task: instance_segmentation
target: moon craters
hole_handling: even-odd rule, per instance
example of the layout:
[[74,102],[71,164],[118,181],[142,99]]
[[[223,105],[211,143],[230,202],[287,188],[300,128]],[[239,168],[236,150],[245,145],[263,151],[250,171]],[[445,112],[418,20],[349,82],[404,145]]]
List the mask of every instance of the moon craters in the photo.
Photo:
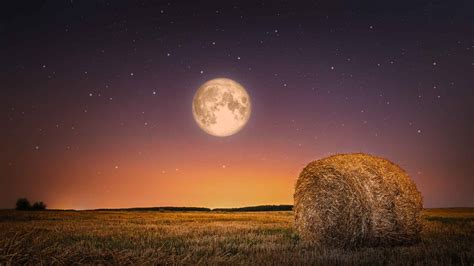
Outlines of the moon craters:
[[193,114],[196,121],[201,128],[206,132],[215,136],[228,136],[236,133],[246,124],[250,116],[251,108],[248,94],[240,84],[232,80],[223,78],[211,80],[205,83],[199,88],[194,97],[193,104]]

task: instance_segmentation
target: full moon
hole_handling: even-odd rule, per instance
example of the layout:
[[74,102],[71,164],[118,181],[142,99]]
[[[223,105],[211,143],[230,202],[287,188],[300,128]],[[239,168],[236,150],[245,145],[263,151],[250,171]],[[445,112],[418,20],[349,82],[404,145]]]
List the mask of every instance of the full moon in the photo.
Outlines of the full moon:
[[233,135],[242,129],[248,121],[251,113],[251,104],[249,95],[242,85],[233,80],[225,78],[217,78],[208,81],[199,87],[194,96],[192,107],[194,119],[202,130],[211,135],[221,137]]

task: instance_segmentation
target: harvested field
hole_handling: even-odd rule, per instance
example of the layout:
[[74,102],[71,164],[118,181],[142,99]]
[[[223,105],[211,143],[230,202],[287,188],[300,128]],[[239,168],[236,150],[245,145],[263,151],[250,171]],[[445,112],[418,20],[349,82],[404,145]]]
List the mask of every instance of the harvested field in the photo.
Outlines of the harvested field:
[[382,247],[347,250],[332,248],[317,248],[308,246],[301,241],[293,227],[293,212],[220,213],[216,212],[167,212],[133,211],[54,211],[34,212],[0,211],[0,264],[39,263],[69,264],[75,262],[83,263],[186,264],[200,263],[261,264],[306,264],[349,263],[364,264],[399,263],[432,265],[437,264],[459,264],[472,265],[474,261],[474,209],[461,208],[457,209],[425,209],[422,214],[421,242],[411,246]]

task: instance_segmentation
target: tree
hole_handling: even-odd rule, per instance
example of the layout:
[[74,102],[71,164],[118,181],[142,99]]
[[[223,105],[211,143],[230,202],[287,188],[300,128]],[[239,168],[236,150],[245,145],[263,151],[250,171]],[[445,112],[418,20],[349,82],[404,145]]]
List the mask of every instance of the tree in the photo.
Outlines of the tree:
[[27,198],[19,198],[16,203],[16,210],[29,210],[31,209],[31,205]]
[[45,204],[41,201],[39,202],[35,202],[32,207],[32,210],[45,210],[46,208],[46,204]]

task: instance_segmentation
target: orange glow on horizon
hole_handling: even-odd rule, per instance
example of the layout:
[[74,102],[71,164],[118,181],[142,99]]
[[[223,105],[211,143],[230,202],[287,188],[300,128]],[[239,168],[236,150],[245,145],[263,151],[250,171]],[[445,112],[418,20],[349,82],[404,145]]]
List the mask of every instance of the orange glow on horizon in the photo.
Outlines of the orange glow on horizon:
[[[135,207],[171,206],[194,206],[214,208],[223,207],[237,207],[268,204],[292,204],[293,187],[300,167],[295,167],[295,161],[276,164],[265,157],[259,157],[255,154],[244,156],[238,151],[234,154],[225,154],[225,150],[203,154],[201,150],[194,150],[184,155],[170,149],[167,157],[159,160],[157,153],[149,153],[129,151],[118,151],[114,154],[115,162],[111,162],[110,153],[95,151],[80,155],[80,160],[63,158],[62,162],[42,170],[55,180],[48,185],[49,193],[44,200],[48,203],[48,208],[69,209],[120,208]],[[50,165],[39,161],[38,168]],[[134,161],[128,158],[130,153],[135,153]]]

